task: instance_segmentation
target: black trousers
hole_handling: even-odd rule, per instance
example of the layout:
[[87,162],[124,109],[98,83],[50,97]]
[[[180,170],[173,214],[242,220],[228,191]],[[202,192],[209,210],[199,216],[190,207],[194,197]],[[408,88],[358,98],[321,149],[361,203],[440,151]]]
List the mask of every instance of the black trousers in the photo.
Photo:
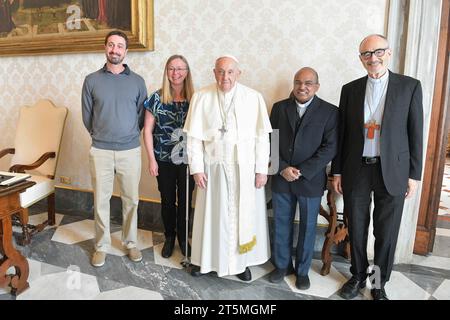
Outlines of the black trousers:
[[[186,164],[176,165],[170,162],[158,161],[158,167],[159,167],[157,179],[158,183],[158,188],[161,195],[161,213],[164,226],[166,240],[167,238],[177,236],[179,244],[184,244],[186,237],[186,172],[187,166]],[[192,194],[195,184],[191,175],[189,181],[189,218],[190,220],[192,209]]]
[[[373,231],[375,239],[374,258],[374,265],[379,267],[380,284],[382,289],[385,284],[389,280],[392,269],[404,202],[405,195],[392,196],[387,191],[384,185],[382,175],[380,162],[369,165],[363,164],[359,174],[350,192],[344,190],[344,211],[348,218],[348,224],[351,249],[351,266],[350,270],[353,275],[357,277],[360,281],[366,279],[369,264],[367,256],[367,244],[370,215],[371,193],[373,192],[374,211],[373,212]],[[371,278],[372,282],[378,275],[376,274]]]

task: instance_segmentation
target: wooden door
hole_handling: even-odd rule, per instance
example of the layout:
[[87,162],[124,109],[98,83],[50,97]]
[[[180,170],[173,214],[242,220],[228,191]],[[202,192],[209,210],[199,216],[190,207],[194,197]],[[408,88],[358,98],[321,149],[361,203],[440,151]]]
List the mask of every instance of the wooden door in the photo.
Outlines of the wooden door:
[[446,154],[447,139],[450,121],[449,99],[450,89],[449,72],[450,36],[449,28],[450,10],[450,0],[442,0],[442,12],[439,41],[436,75],[431,118],[431,123],[425,164],[419,213],[414,246],[414,253],[424,255],[430,253],[433,249],[436,227],[436,223],[438,212]]

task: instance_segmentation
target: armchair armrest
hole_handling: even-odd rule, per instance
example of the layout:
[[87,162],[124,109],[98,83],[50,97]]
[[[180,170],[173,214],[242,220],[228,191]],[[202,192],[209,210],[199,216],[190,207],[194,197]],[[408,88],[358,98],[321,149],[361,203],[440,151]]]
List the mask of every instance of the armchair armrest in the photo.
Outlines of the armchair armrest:
[[[38,159],[38,160],[31,164],[27,165],[17,164],[13,166],[9,169],[10,172],[23,173],[25,173],[25,170],[32,170],[37,168],[43,164],[46,161],[51,158],[55,158],[57,153],[53,152],[48,152],[44,154]],[[53,179],[54,177],[53,176],[49,176],[49,178]]]
[[6,148],[8,149],[4,149],[0,151],[0,158],[1,158],[6,155],[9,154],[15,154],[15,149],[13,148]]

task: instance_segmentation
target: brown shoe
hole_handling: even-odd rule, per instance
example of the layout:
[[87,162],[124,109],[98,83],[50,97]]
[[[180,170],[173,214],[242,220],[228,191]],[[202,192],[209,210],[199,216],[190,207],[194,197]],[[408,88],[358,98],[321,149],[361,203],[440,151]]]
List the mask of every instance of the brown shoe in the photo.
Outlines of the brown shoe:
[[134,248],[130,248],[128,251],[128,255],[129,259],[133,261],[134,262],[140,262],[142,259],[142,255],[140,251],[140,250],[135,247]]
[[100,251],[96,251],[93,255],[91,262],[92,265],[96,267],[101,267],[105,264],[106,254],[105,252]]

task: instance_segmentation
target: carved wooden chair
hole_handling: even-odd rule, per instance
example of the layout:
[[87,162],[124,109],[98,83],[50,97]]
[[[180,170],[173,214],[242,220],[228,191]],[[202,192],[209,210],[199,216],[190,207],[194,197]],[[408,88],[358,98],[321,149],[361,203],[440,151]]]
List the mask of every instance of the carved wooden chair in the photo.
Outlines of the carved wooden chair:
[[[22,209],[18,215],[18,219],[22,228],[23,235],[20,244],[25,245],[29,243],[32,235],[43,230],[46,226],[55,224],[55,174],[59,155],[60,145],[68,112],[68,109],[64,107],[56,107],[50,100],[40,100],[32,107],[27,106],[21,107],[19,117],[14,145],[14,148],[10,148],[0,151],[0,158],[8,154],[13,154],[9,171],[14,172],[31,174],[30,180],[36,182],[34,186],[20,194],[20,201]],[[27,224],[29,220],[28,211],[29,207],[39,201],[47,197],[48,209],[48,220],[36,226]]]
[[337,245],[342,242],[344,245],[344,250],[343,255],[346,259],[350,259],[350,245],[348,235],[347,221],[343,209],[343,200],[342,195],[337,194],[333,189],[331,185],[331,176],[328,180],[326,196],[326,205],[322,202],[320,210],[320,215],[324,217],[328,222],[328,227],[325,233],[325,240],[322,249],[322,254],[321,254],[323,265],[320,274],[324,276],[329,274],[332,260],[332,256],[330,252],[333,245]]

